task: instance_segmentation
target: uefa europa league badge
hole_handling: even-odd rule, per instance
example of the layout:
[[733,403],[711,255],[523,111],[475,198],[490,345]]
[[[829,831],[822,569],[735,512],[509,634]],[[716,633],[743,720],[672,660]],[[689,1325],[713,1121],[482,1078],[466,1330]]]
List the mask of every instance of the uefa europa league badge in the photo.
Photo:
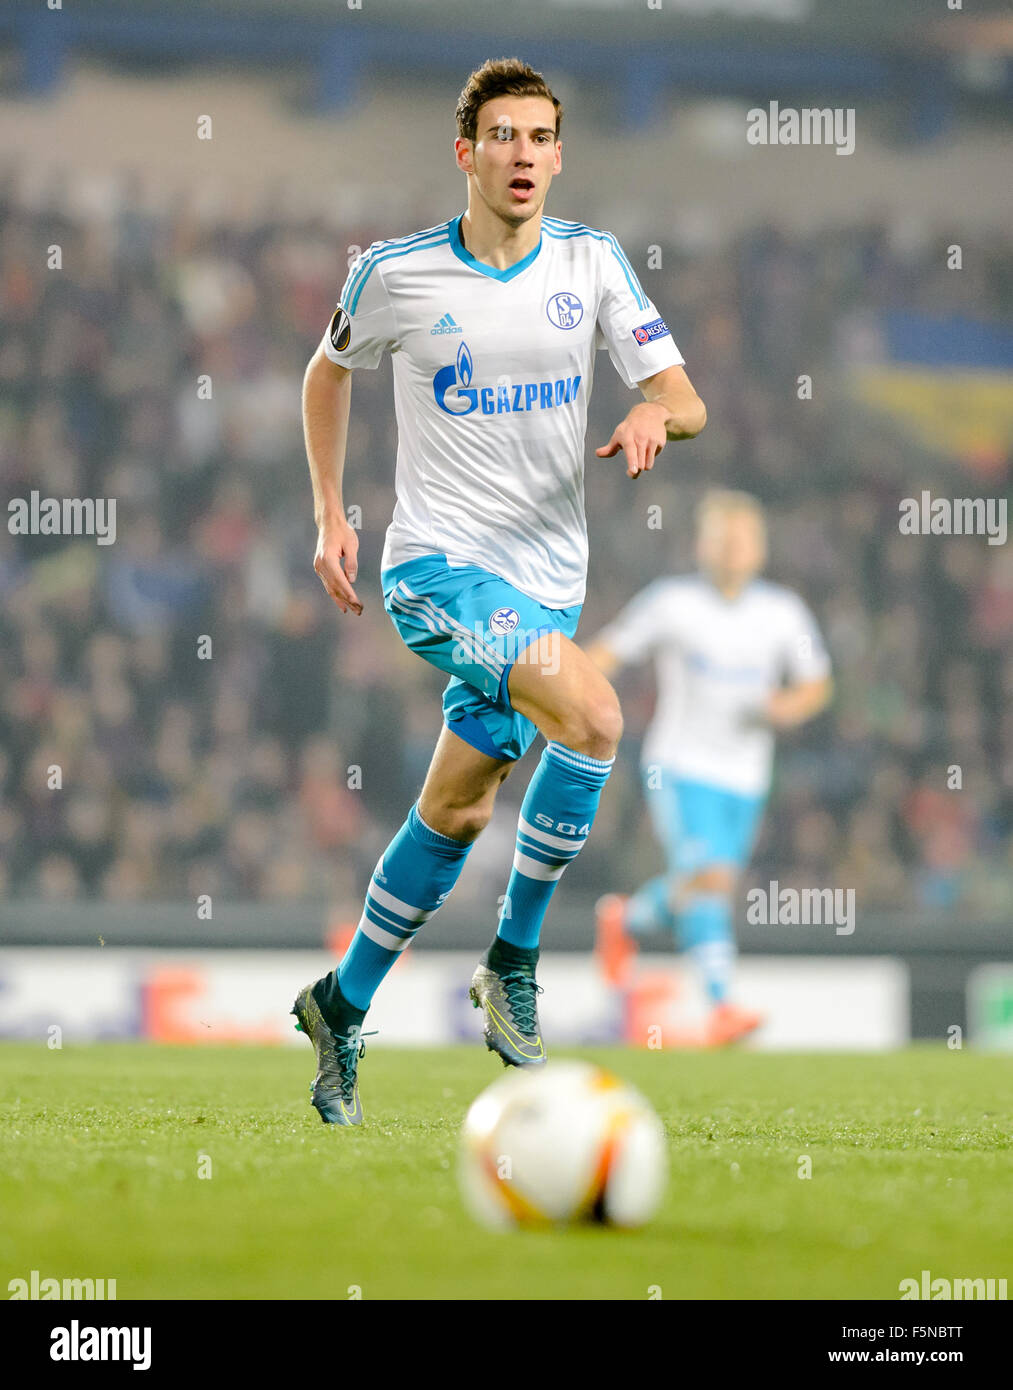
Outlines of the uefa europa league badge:
[[343,352],[347,347],[350,339],[351,327],[350,319],[344,309],[340,305],[333,315],[329,330],[329,335],[333,348],[339,352]]

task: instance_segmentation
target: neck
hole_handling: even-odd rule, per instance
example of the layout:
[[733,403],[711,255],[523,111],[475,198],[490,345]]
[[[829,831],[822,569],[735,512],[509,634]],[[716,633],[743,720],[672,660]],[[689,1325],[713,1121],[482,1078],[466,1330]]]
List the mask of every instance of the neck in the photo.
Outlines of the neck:
[[470,190],[468,209],[462,217],[460,231],[466,250],[476,259],[499,270],[508,269],[529,254],[538,244],[541,233],[541,212],[517,225],[512,225],[492,210]]
[[750,580],[711,574],[707,576],[711,583],[725,600],[734,600],[741,594],[748,585]]

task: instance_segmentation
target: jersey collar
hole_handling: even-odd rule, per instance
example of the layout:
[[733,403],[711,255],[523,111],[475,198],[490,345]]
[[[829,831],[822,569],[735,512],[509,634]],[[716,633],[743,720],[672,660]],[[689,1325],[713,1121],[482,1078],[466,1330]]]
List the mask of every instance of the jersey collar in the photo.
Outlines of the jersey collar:
[[759,581],[759,576],[754,576],[738,593],[734,598],[730,599],[725,596],[707,574],[703,570],[699,570],[698,575],[705,587],[725,605],[730,606],[737,604],[754,592]]
[[511,280],[528,268],[538,256],[542,245],[543,233],[540,232],[539,242],[527,255],[518,262],[504,270],[497,269],[478,260],[465,248],[460,231],[460,225],[463,213],[451,221],[450,228],[450,245],[456,257],[472,269],[490,278],[501,281]]

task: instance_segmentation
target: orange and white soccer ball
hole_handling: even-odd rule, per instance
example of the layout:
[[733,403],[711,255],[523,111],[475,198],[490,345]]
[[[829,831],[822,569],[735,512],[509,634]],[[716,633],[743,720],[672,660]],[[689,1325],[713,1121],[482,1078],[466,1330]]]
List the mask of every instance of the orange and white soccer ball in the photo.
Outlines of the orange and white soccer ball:
[[580,1061],[564,1060],[537,1067],[516,1068],[482,1092],[469,1109],[463,1125],[459,1173],[465,1203],[478,1222],[493,1228],[593,1221],[625,1228],[639,1227],[652,1218],[663,1196],[667,1178],[667,1157],[663,1126],[651,1106],[637,1090],[599,1067]]

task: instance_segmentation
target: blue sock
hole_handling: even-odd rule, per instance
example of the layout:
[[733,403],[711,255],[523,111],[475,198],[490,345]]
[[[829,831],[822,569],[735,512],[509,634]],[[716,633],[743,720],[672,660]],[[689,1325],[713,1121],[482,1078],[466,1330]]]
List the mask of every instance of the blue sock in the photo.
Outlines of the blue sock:
[[626,906],[625,922],[626,930],[635,936],[665,929],[674,932],[676,928],[676,919],[669,902],[670,880],[666,875],[659,875],[646,883],[629,899]]
[[352,941],[335,974],[343,997],[359,1009],[367,1009],[379,984],[425,921],[437,911],[457,881],[472,844],[452,839],[429,828],[419,815],[416,803],[374,870],[367,893],[364,910]]
[[577,856],[590,831],[603,789],[615,760],[602,761],[574,751],[562,744],[549,741],[524,796],[519,818],[514,860],[496,936],[517,947],[532,949],[538,946],[542,924],[552,894],[567,865]]
[[692,897],[678,916],[680,942],[689,952],[701,970],[707,994],[713,1004],[723,1002],[729,991],[736,953],[732,930],[731,899],[722,895],[699,894]]

